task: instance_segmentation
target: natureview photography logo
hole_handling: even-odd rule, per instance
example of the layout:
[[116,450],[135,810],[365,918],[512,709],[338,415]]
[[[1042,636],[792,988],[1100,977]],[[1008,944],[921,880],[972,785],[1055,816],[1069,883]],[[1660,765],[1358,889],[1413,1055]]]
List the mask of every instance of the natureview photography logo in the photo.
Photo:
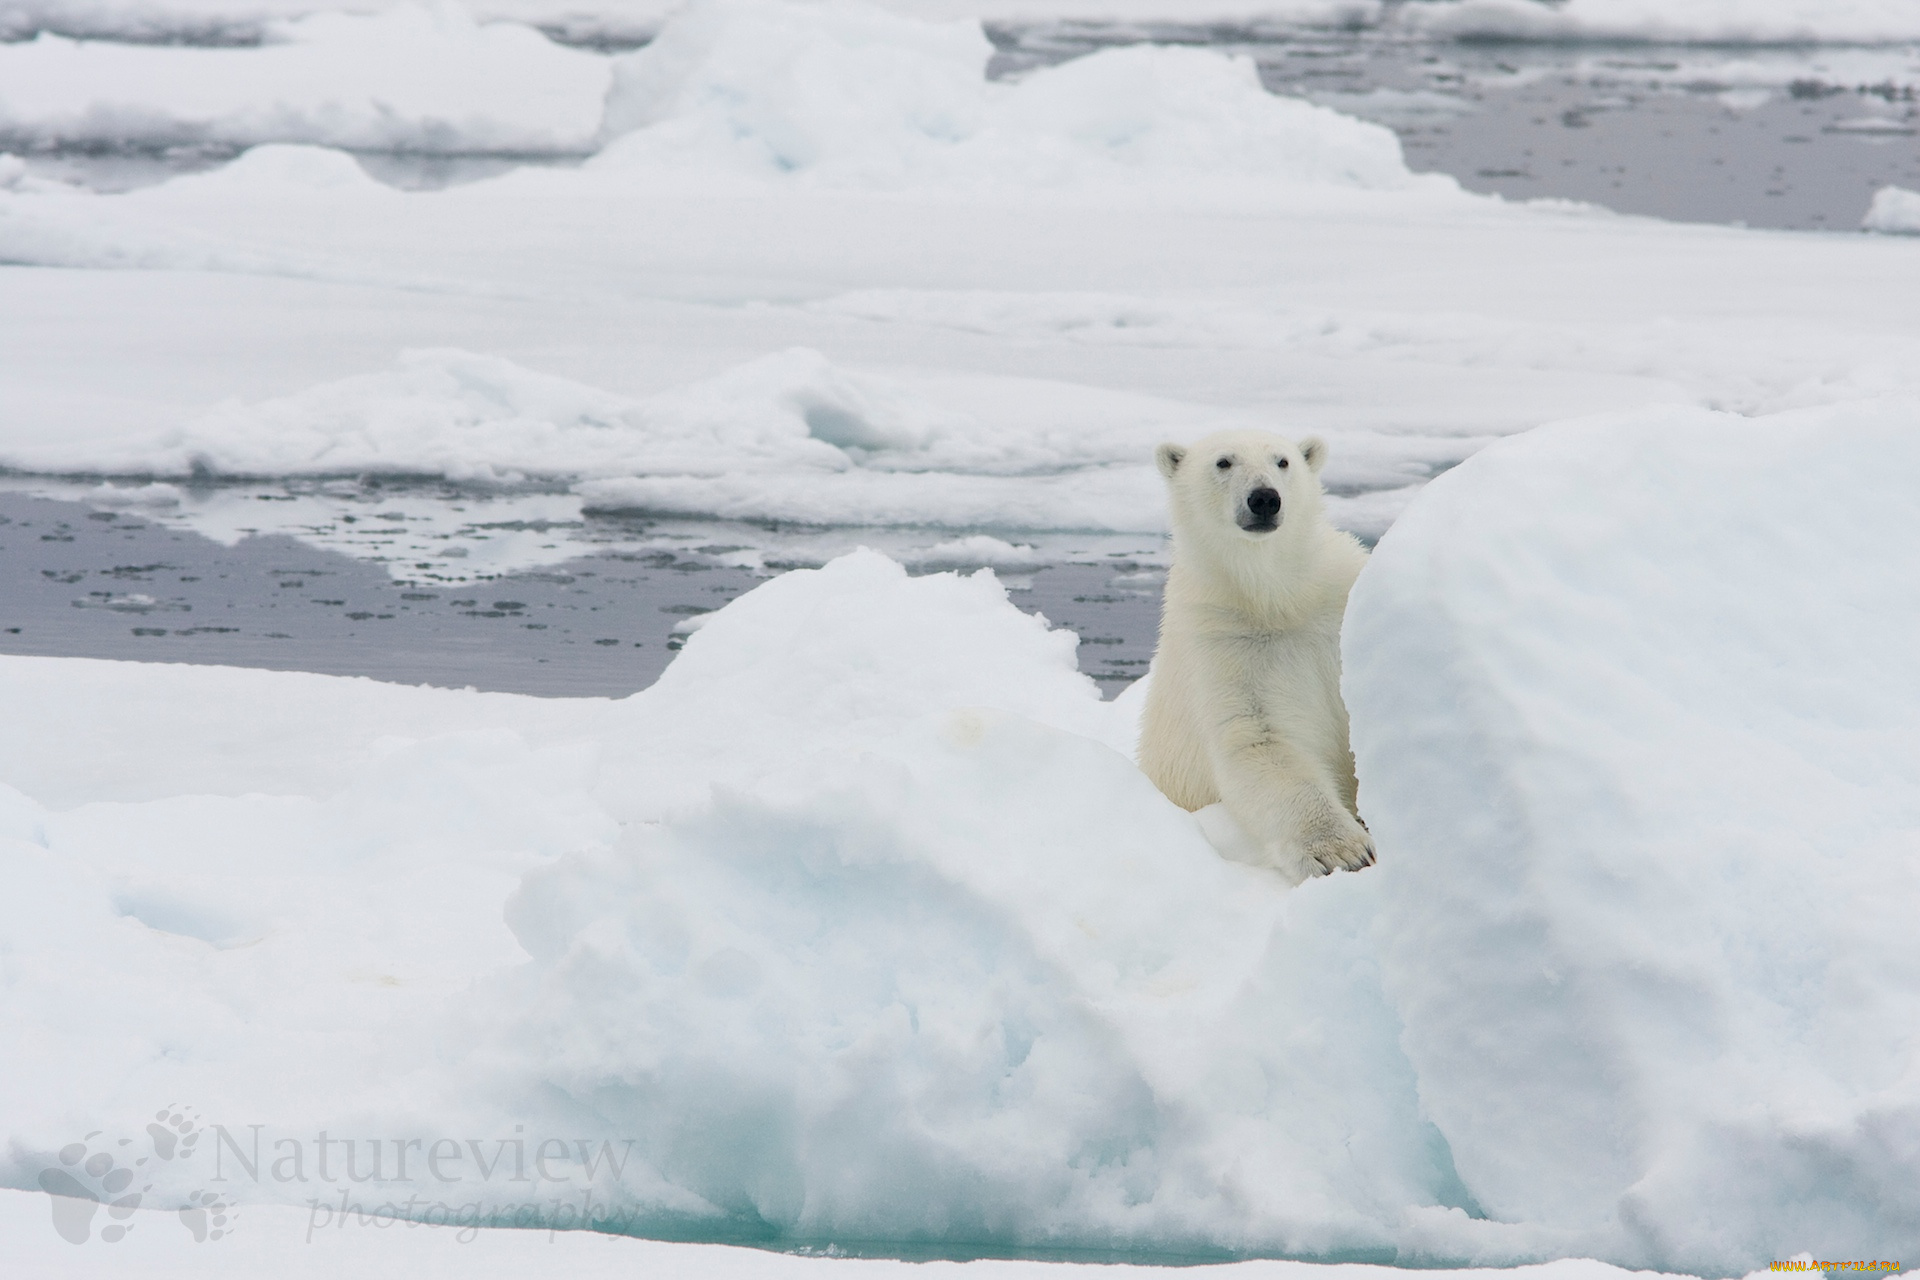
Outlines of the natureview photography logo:
[[[79,1246],[95,1239],[110,1244],[123,1240],[136,1224],[130,1219],[154,1191],[154,1178],[162,1168],[191,1160],[207,1130],[191,1107],[171,1104],[155,1113],[141,1137],[106,1138],[99,1130],[63,1147],[38,1176],[38,1184],[49,1195],[53,1229],[68,1242]],[[218,1241],[233,1231],[237,1216],[225,1197],[215,1190],[195,1189],[173,1215],[196,1242]],[[104,1208],[107,1220],[97,1221]]]
[[158,1112],[142,1138],[103,1139],[99,1131],[63,1148],[39,1175],[39,1184],[50,1196],[54,1229],[73,1244],[121,1241],[132,1228],[135,1210],[164,1203],[198,1242],[218,1241],[235,1230],[239,1201],[302,1205],[309,1211],[305,1238],[349,1227],[449,1227],[462,1244],[475,1238],[483,1227],[566,1230],[630,1233],[642,1223],[646,1209],[621,1203],[620,1181],[635,1145],[634,1139],[531,1137],[517,1124],[510,1138],[336,1136],[329,1128],[297,1136],[271,1134],[264,1125],[206,1124],[189,1108],[172,1105]]

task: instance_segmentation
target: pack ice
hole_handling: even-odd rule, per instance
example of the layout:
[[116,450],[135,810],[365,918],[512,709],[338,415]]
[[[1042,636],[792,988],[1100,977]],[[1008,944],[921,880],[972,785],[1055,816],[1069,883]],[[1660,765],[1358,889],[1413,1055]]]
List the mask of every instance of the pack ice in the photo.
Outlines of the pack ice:
[[[0,346],[11,411],[0,416],[0,467],[69,476],[421,476],[568,484],[586,506],[748,519],[1010,530],[1151,531],[1163,527],[1157,477],[1142,461],[1159,440],[1251,425],[1331,438],[1335,521],[1370,538],[1383,531],[1421,482],[1495,437],[1562,416],[1670,399],[1754,412],[1915,389],[1910,244],[1881,237],[1770,236],[1469,196],[1444,176],[1410,173],[1389,130],[1263,91],[1252,61],[1188,47],[1119,47],[1003,81],[986,77],[992,49],[977,21],[926,22],[859,5],[704,0],[678,11],[646,48],[608,57],[559,46],[529,27],[409,8],[284,22],[258,47],[203,49],[38,40],[0,47],[0,105],[26,140],[64,137],[65,119],[162,120],[251,120],[231,137],[266,139],[223,167],[120,193],[88,192],[0,155],[0,258],[11,264]],[[579,168],[530,166],[436,191],[399,191],[326,141],[429,151],[592,149]],[[68,56],[110,60],[69,76]]]
[[[0,258],[47,267],[180,270],[381,289],[381,314],[448,297],[460,311],[513,301],[513,329],[538,328],[619,378],[651,346],[673,370],[710,361],[672,358],[684,312],[633,338],[633,315],[589,324],[580,303],[689,289],[733,331],[771,327],[817,340],[853,329],[1014,332],[1187,342],[1194,333],[1265,349],[1276,320],[1199,300],[851,287],[914,279],[982,283],[945,263],[1028,259],[990,230],[970,248],[914,247],[934,226],[972,226],[995,201],[1047,203],[1080,240],[1088,210],[1190,203],[1222,210],[1373,200],[1459,206],[1466,200],[1448,178],[1409,173],[1388,130],[1262,90],[1251,60],[1150,45],[1108,51],[1005,83],[985,78],[992,47],[976,21],[919,22],[865,6],[705,0],[682,11],[643,50],[610,58],[558,47],[528,27],[406,7],[371,16],[320,15],[283,25],[259,48],[181,49],[41,39],[0,49],[0,131],[84,140],[83,120],[124,138],[158,118],[155,137],[260,141],[226,166],[107,196],[32,176],[15,157],[0,157]],[[878,377],[838,366],[813,346],[784,341],[704,377],[634,396],[536,370],[493,354],[432,346],[294,391],[156,411],[156,395],[114,395],[109,409],[64,377],[20,390],[25,409],[0,425],[0,466],[51,474],[273,476],[440,475],[467,481],[540,479],[575,484],[589,506],[812,522],[1090,530],[1161,528],[1157,481],[1142,460],[1177,421],[1250,422],[1234,408],[1089,385],[1064,378],[909,368]],[[599,149],[582,169],[529,169],[438,192],[402,192],[374,181],[345,147],[464,151]],[[1348,449],[1341,466],[1367,490],[1397,490],[1476,446],[1478,430],[1446,428]],[[1377,533],[1404,494],[1333,500],[1346,523]],[[1279,318],[1279,338],[1328,339],[1318,315]],[[672,281],[703,273],[688,237],[710,244],[725,283]],[[529,298],[564,301],[565,315],[535,324],[523,316]],[[323,343],[294,357],[279,343],[270,361],[340,363]],[[807,296],[771,302],[757,295],[774,278]],[[746,225],[781,209],[773,235]],[[502,122],[494,103],[532,103]],[[183,324],[228,312],[193,306]],[[782,259],[753,265],[751,243]],[[754,298],[743,325],[738,290]]]
[[76,40],[43,29],[34,40],[0,44],[0,136],[33,138],[71,147],[247,146],[267,142],[298,142],[359,149],[428,152],[585,153],[597,137],[609,76],[604,58],[556,46],[530,27],[512,23],[479,23],[460,7],[403,5],[377,15],[323,12],[266,24],[259,47],[174,48],[163,45]]

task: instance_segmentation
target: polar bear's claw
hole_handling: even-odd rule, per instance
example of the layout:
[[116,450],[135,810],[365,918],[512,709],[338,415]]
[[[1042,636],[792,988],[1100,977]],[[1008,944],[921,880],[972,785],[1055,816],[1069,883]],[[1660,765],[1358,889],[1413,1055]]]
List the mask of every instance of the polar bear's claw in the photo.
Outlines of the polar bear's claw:
[[1340,870],[1357,871],[1375,864],[1376,854],[1371,838],[1358,831],[1350,834],[1331,836],[1319,842],[1308,853],[1309,863],[1321,869],[1315,874],[1328,874]]

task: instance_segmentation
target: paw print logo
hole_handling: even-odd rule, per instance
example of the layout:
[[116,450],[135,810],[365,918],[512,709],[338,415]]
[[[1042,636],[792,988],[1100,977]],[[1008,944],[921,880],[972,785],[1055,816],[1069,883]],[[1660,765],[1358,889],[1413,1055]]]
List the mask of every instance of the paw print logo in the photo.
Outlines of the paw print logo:
[[[190,1158],[206,1127],[191,1108],[168,1104],[145,1126],[149,1152],[137,1155],[136,1139],[102,1140],[99,1130],[57,1152],[58,1165],[42,1169],[37,1182],[49,1196],[55,1232],[70,1243],[83,1244],[94,1238],[96,1220],[104,1207],[108,1220],[99,1228],[98,1237],[104,1243],[117,1243],[136,1225],[129,1220],[153,1187],[141,1170],[153,1159],[169,1162]],[[177,1216],[198,1243],[219,1239],[233,1231],[234,1209],[217,1192],[196,1191]]]
[[233,1209],[218,1192],[198,1191],[189,1197],[189,1204],[180,1210],[178,1215],[181,1222],[192,1234],[196,1242],[217,1241],[233,1230],[232,1219],[237,1217]]
[[[149,1184],[136,1191],[127,1191],[137,1177],[133,1167],[121,1162],[129,1153],[93,1149],[92,1144],[100,1135],[96,1131],[80,1142],[69,1144],[57,1154],[62,1167],[42,1169],[37,1182],[51,1197],[53,1226],[61,1237],[77,1245],[90,1240],[94,1221],[104,1203],[111,1221],[102,1227],[99,1238],[106,1243],[118,1242],[134,1227],[127,1221],[140,1204],[144,1192],[151,1189]],[[114,1147],[130,1148],[132,1140],[122,1138]],[[145,1164],[144,1158],[133,1163]]]
[[145,1127],[153,1143],[154,1153],[163,1160],[190,1157],[201,1135],[198,1116],[189,1109],[179,1108],[172,1104],[156,1113],[154,1120]]

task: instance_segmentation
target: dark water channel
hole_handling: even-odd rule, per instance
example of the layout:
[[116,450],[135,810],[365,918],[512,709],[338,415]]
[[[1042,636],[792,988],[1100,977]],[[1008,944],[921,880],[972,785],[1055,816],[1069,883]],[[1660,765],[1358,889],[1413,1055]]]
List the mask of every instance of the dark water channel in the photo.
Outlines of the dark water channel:
[[[684,549],[601,550],[530,570],[492,574],[457,582],[396,579],[387,566],[274,532],[244,537],[231,545],[146,516],[24,494],[0,492],[0,653],[221,664],[366,676],[392,681],[547,695],[626,695],[652,684],[684,641],[686,621],[713,610],[789,565],[744,569],[719,563],[691,536]],[[1154,642],[1160,584],[1153,568],[1123,557],[1096,563],[1053,563],[1002,574],[1015,603],[1081,635],[1080,666],[1109,696],[1144,671]]]

